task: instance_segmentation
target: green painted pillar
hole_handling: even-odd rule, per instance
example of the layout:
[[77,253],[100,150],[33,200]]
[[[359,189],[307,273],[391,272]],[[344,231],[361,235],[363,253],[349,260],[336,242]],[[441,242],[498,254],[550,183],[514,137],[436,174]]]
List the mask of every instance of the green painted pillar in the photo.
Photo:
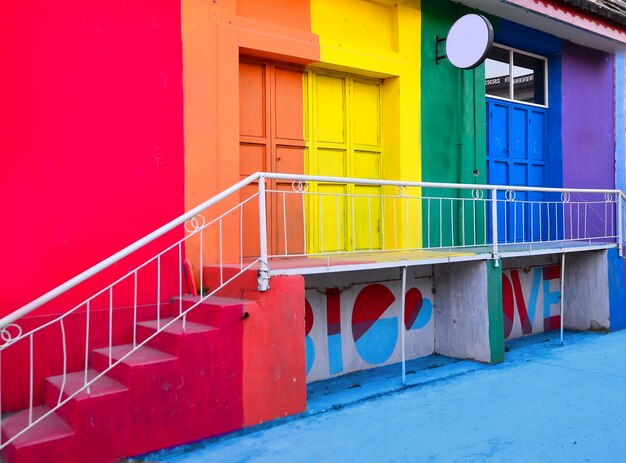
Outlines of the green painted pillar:
[[489,260],[486,265],[487,269],[488,308],[489,332],[490,356],[490,363],[499,363],[504,361],[505,352],[504,339],[503,314],[502,297],[502,266],[495,267],[496,260]]

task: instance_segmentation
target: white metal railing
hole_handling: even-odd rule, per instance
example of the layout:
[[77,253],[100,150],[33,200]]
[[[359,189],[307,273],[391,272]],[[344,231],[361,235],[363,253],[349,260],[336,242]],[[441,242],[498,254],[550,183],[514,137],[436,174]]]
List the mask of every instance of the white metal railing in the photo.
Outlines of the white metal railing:
[[497,257],[503,245],[508,250],[532,250],[541,248],[621,243],[623,233],[621,208],[617,206],[624,198],[619,190],[532,187],[420,182],[409,182],[268,173],[263,175],[269,182],[267,203],[272,205],[273,222],[266,225],[273,238],[268,258],[344,255],[373,252],[432,250],[484,250]]
[[[525,253],[541,247],[592,246],[598,244],[616,244],[620,250],[626,232],[623,221],[626,196],[618,190],[596,189],[564,189],[399,181],[267,173],[255,173],[105,260],[0,320],[0,372],[3,360],[19,366],[20,377],[0,378],[0,385],[12,384],[14,401],[6,400],[0,388],[0,432],[3,424],[2,413],[19,408],[28,408],[28,417],[22,433],[42,420],[91,385],[110,370],[173,323],[181,319],[184,328],[187,314],[247,270],[258,270],[258,290],[263,291],[269,288],[270,263],[278,259],[352,255],[362,253],[471,250],[490,254],[497,259],[503,249],[518,249]],[[114,265],[128,264],[127,259],[138,255],[129,271],[46,323],[34,326],[29,315]],[[43,378],[62,374],[61,393],[43,414],[33,412],[43,401]],[[45,353],[62,357],[56,370],[38,359],[38,337],[58,343],[58,350]],[[96,348],[108,348],[108,367],[96,374],[90,370],[90,352]],[[157,331],[147,339],[137,339],[137,324],[148,319],[157,319]],[[69,372],[83,374],[82,386],[68,394],[63,393]],[[199,268],[197,280],[190,281],[183,272],[186,260],[192,260]],[[198,299],[189,307],[183,306],[182,296],[192,291],[195,281],[199,281]],[[133,347],[122,358],[113,359],[113,346],[127,343]],[[106,336],[93,337],[95,316],[104,321]],[[203,267],[212,265],[214,276],[210,282],[205,281]],[[161,246],[148,256],[141,253],[155,245]],[[1,450],[18,435],[0,442]],[[68,330],[68,325],[76,326],[80,320],[81,330]],[[174,305],[170,302],[174,296],[180,296]]]

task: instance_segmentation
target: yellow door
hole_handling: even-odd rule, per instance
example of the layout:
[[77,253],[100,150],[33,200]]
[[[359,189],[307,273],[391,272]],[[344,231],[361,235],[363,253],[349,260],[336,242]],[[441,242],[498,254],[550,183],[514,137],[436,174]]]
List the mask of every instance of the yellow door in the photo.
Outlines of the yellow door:
[[[379,179],[381,174],[382,150],[382,123],[381,80],[364,78],[343,74],[310,70],[306,73],[307,99],[307,127],[306,138],[307,160],[307,173],[314,175]],[[319,182],[310,186],[311,194],[308,198],[308,252],[347,252],[363,250],[381,249],[381,230],[382,206],[379,187]]]

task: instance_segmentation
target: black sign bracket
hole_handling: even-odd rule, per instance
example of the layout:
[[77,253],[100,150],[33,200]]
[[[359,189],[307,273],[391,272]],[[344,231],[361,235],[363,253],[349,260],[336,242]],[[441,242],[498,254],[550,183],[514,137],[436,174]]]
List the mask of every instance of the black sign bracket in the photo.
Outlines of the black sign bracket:
[[446,59],[448,55],[444,54],[440,54],[440,46],[441,44],[446,42],[447,38],[448,37],[441,37],[438,35],[436,35],[435,51],[436,57],[436,64],[438,65],[440,60]]

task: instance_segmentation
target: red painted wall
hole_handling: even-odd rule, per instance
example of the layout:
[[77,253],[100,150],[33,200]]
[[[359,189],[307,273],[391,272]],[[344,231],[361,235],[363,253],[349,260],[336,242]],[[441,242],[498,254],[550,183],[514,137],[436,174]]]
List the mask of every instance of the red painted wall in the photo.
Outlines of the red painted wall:
[[[5,315],[103,259],[183,212],[182,52],[179,2],[130,1],[84,2],[50,2],[42,0],[0,3],[0,199],[0,212],[3,225],[0,229],[0,315]],[[142,257],[137,256],[111,270],[105,280],[116,274],[123,274]],[[72,301],[88,294],[95,286],[89,283],[71,296]],[[49,311],[67,310],[67,303],[59,300]]]
[[244,427],[299,413],[306,410],[306,373],[304,337],[304,278],[300,276],[276,276],[271,279],[271,287],[269,291],[259,294],[259,305],[250,307],[249,318],[244,322],[243,339],[243,393]]
[[[274,419],[303,412],[306,408],[305,311],[304,279],[301,275],[283,276],[273,276],[270,281],[270,289],[266,292],[257,292],[257,271],[246,271],[217,294],[221,296],[247,299],[256,301],[257,305],[248,305],[245,309],[248,314],[243,323],[242,359],[243,365],[242,377],[243,427],[248,427]],[[212,288],[219,277],[219,272],[215,266],[204,267],[204,279]],[[225,278],[231,277],[226,273]]]

